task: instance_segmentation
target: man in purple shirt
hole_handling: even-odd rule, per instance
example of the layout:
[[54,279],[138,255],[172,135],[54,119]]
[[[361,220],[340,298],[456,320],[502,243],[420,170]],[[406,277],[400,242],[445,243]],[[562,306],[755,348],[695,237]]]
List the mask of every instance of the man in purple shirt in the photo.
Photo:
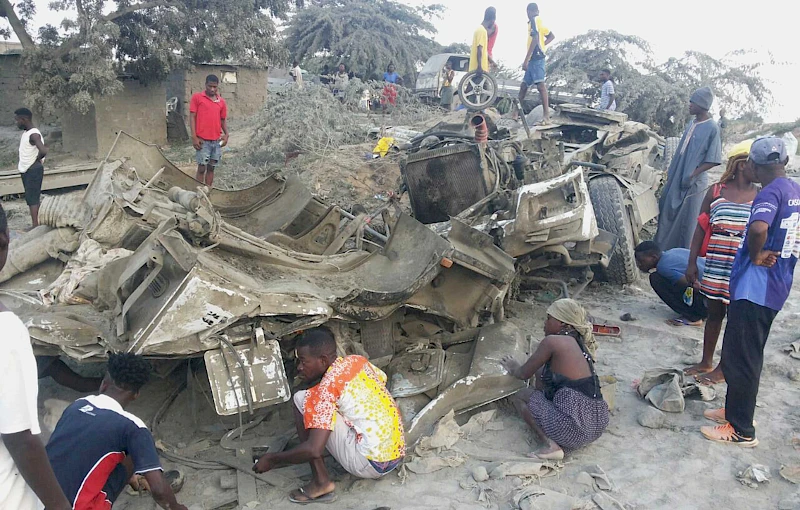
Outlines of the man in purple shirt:
[[701,432],[707,439],[751,448],[758,445],[753,420],[763,361],[763,353],[773,320],[788,298],[793,282],[793,274],[800,251],[800,185],[786,177],[785,169],[788,159],[785,143],[779,138],[768,137],[753,142],[748,162],[754,166],[756,177],[764,187],[754,200],[747,232],[735,259],[730,280],[731,301],[724,339],[721,365],[728,385],[725,408],[705,411],[705,417],[722,424],[714,427],[702,427]]

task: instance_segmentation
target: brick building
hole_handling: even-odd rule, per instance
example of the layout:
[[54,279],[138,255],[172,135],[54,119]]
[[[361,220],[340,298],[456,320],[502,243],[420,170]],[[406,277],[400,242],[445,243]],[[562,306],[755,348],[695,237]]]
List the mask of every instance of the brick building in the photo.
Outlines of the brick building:
[[267,93],[268,73],[267,68],[257,68],[237,65],[207,63],[194,65],[187,69],[176,70],[171,73],[166,84],[166,98],[177,98],[177,110],[183,117],[188,131],[189,127],[189,103],[193,94],[204,90],[206,75],[215,74],[220,80],[219,90],[228,107],[229,118],[234,119],[246,118],[260,111],[265,105]]
[[25,105],[25,92],[23,87],[26,77],[22,71],[21,62],[22,46],[18,43],[6,42],[0,41],[0,88],[3,98],[0,102],[0,125],[9,126],[14,124],[14,117],[13,113],[16,109]]
[[61,118],[63,151],[91,158],[103,158],[107,154],[120,130],[148,143],[165,144],[167,140],[166,108],[165,103],[166,91],[164,83],[143,85],[138,80],[123,78],[124,89],[115,95],[103,96],[95,99],[95,104],[85,116],[74,112],[61,112]]

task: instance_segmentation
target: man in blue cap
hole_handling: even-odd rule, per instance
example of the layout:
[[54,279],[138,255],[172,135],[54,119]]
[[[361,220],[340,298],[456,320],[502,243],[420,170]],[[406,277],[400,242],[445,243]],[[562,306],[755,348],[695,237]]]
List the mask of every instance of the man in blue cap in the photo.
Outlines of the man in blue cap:
[[677,150],[672,159],[668,172],[668,179],[663,190],[659,203],[658,229],[654,241],[664,250],[675,248],[689,248],[695,229],[708,184],[707,171],[722,163],[722,148],[719,127],[709,114],[714,98],[712,90],[708,87],[702,87],[694,92],[690,98],[689,113],[695,117],[686,128]]
[[753,420],[763,361],[763,353],[773,320],[788,298],[793,282],[793,274],[800,252],[800,185],[786,177],[785,167],[789,160],[784,142],[777,137],[767,137],[755,141],[750,151],[749,164],[753,165],[756,177],[763,187],[753,202],[747,232],[735,259],[730,280],[731,301],[724,338],[721,365],[728,385],[725,408],[705,411],[704,416],[721,424],[701,428],[702,434],[712,441],[735,444],[746,448],[758,445]]

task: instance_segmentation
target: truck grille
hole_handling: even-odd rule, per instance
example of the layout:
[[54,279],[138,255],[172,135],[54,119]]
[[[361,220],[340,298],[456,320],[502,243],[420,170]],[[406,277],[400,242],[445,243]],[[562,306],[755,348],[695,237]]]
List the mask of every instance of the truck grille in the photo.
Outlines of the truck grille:
[[459,144],[443,148],[419,152],[408,156],[403,171],[408,190],[412,210],[415,218],[423,224],[429,224],[448,221],[451,216],[455,216],[487,196],[488,192],[487,178],[481,167],[481,158],[477,146],[470,144]]

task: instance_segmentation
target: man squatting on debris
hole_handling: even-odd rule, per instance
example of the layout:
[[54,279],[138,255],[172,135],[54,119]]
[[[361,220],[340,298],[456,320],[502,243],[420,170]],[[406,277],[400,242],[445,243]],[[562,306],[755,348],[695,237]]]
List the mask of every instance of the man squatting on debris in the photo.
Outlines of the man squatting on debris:
[[721,425],[701,427],[702,434],[709,440],[751,448],[758,444],[753,421],[763,362],[763,354],[773,321],[787,300],[793,284],[793,275],[800,252],[800,185],[786,176],[785,167],[788,162],[787,150],[782,139],[774,137],[757,139],[751,146],[748,163],[754,167],[756,180],[764,186],[754,200],[744,240],[735,257],[730,280],[730,305],[723,343],[721,366],[727,385],[725,408],[705,411],[704,416]]
[[[0,302],[0,329],[3,339],[3,348],[0,357],[0,509],[39,510],[43,505],[49,510],[67,510],[72,508],[61,489],[48,460],[45,448],[41,441],[38,417],[38,386],[36,364],[27,329],[19,318]],[[6,215],[0,205],[0,271],[6,263],[9,245],[9,233]]]
[[294,503],[331,502],[336,499],[334,483],[330,479],[322,457],[326,448],[345,470],[358,478],[375,479],[381,478],[399,466],[405,454],[404,430],[399,409],[386,387],[386,375],[362,356],[352,355],[338,358],[335,337],[328,328],[320,327],[303,332],[296,346],[297,369],[300,378],[309,383],[319,380],[318,384],[305,391],[299,391],[293,396],[295,423],[301,444],[285,452],[268,453],[260,457],[253,468],[255,472],[263,473],[288,464],[310,463],[313,478],[309,484],[292,492],[288,498]]
[[19,148],[18,170],[21,176],[25,193],[25,199],[30,211],[32,222],[32,227],[38,227],[38,214],[44,170],[43,161],[49,149],[44,145],[41,133],[34,125],[32,121],[32,112],[26,108],[20,108],[15,111],[15,121],[18,128],[24,131],[21,137]]
[[154,499],[161,508],[168,510],[186,510],[185,506],[178,503],[169,483],[165,478],[152,435],[140,419],[123,409],[138,398],[140,390],[149,379],[150,365],[142,356],[127,353],[110,355],[106,374],[100,387],[100,394],[78,399],[64,411],[47,445],[47,454],[59,483],[69,499],[74,502],[74,510],[110,510],[113,503],[134,474],[143,476]]
[[564,458],[564,454],[594,441],[600,437],[609,423],[609,409],[601,393],[599,379],[595,371],[593,355],[596,347],[592,332],[592,326],[583,307],[573,299],[562,299],[553,303],[547,310],[547,319],[544,325],[545,338],[541,341],[532,356],[522,365],[509,356],[503,357],[502,364],[511,375],[525,381],[536,375],[535,387],[518,391],[511,399],[518,411],[537,437],[546,446],[528,455],[543,460],[559,460]]
[[[695,296],[691,305],[687,305],[683,299],[683,294],[690,285],[685,275],[689,264],[690,250],[683,248],[675,248],[664,251],[653,241],[645,241],[635,247],[635,258],[638,268],[642,271],[650,274],[649,280],[653,289],[663,302],[680,316],[675,319],[671,319],[666,322],[673,326],[700,326],[708,314],[705,300],[699,295]],[[703,272],[705,268],[705,258],[697,256],[696,263],[699,271]]]
[[219,78],[212,74],[206,77],[205,86],[205,91],[196,93],[192,97],[190,103],[190,123],[193,146],[196,150],[196,159],[198,166],[196,179],[209,187],[213,186],[214,168],[219,163],[222,153],[221,148],[227,145],[229,137],[227,123],[227,106],[225,100],[218,94]]

